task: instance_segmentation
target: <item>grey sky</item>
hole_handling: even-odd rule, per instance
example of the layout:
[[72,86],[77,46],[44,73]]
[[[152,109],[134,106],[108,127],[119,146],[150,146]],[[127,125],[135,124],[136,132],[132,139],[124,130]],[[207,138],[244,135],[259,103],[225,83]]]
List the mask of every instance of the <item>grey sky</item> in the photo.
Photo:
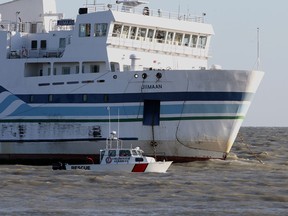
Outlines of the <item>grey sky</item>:
[[[212,40],[211,53],[212,57],[208,65],[217,64],[221,65],[223,69],[256,69],[257,55],[257,28],[260,28],[260,40],[261,60],[260,69],[266,71],[265,76],[260,86],[244,122],[244,126],[288,126],[288,100],[285,93],[288,92],[288,53],[288,41],[287,43],[288,33],[287,23],[288,17],[288,0],[265,1],[261,0],[204,0],[150,0],[150,7],[152,8],[178,12],[179,7],[181,13],[201,15],[204,11],[206,14],[206,22],[210,23],[214,26],[215,35]],[[73,17],[77,14],[78,10],[87,0],[57,0],[58,12],[64,12],[66,18]],[[96,3],[114,3],[114,0],[97,0]],[[0,0],[0,3],[7,2],[7,0]],[[92,4],[94,0],[89,0]]]

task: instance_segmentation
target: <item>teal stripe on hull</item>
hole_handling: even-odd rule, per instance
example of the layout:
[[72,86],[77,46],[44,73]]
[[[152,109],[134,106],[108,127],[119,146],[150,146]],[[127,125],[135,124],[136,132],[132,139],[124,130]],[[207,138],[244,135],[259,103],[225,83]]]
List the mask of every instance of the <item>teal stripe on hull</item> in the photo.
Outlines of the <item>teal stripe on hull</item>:
[[[73,116],[82,117],[80,116],[87,117],[89,116],[94,117],[104,117],[108,115],[107,107],[30,107],[29,109],[25,103],[9,116],[27,117],[50,116],[54,116],[69,117]],[[221,114],[225,115],[230,114],[245,113],[248,109],[249,105],[243,104],[187,104],[183,105],[161,105],[160,111],[161,115],[197,114]],[[143,106],[119,106],[117,107],[111,107],[110,112],[110,116],[136,116],[143,113]]]

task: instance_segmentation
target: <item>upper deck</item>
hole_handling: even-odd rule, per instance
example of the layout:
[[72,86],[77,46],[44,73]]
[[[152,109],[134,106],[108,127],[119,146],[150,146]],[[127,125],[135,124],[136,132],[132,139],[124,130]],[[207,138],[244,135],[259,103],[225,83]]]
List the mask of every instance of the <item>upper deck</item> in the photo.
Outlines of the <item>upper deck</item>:
[[[195,22],[204,23],[205,21],[205,13],[200,16],[194,15],[189,14],[191,13],[185,14],[177,13],[168,11],[164,11],[161,9],[151,9],[151,8],[147,6],[141,7],[136,7],[127,5],[111,4],[95,4],[97,5],[92,4],[88,4],[87,6],[86,4],[87,12],[88,13],[90,13],[104,11],[109,10],[128,13],[142,15],[154,17],[163,17],[161,18],[183,21]],[[147,3],[148,5],[148,1],[144,1]]]
[[[2,44],[0,53],[2,59],[21,59],[26,61],[25,77],[40,76],[52,74],[56,75],[85,73],[83,71],[92,71],[91,73],[109,70],[121,71],[171,68],[191,69],[206,68],[211,37],[214,33],[212,26],[204,22],[204,16],[194,16],[151,9],[145,5],[134,7],[148,1],[126,1],[119,2],[120,4],[93,4],[79,9],[79,13],[76,20],[65,19],[53,10],[49,12],[45,8],[38,15],[36,22],[25,19],[25,13],[20,12],[22,19],[9,22],[2,20],[1,25],[0,36],[8,44]],[[30,0],[18,0],[10,4],[26,2]],[[48,0],[31,0],[46,2]],[[11,6],[5,4],[6,9]],[[46,17],[50,17],[48,24]]]

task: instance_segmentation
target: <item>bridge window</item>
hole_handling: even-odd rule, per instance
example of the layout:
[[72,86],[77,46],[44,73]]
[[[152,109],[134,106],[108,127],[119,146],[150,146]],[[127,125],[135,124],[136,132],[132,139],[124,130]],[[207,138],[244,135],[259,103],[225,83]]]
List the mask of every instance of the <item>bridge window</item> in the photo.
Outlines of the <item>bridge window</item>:
[[115,24],[113,29],[113,33],[112,36],[115,37],[120,37],[121,33],[122,25],[116,24]]
[[207,40],[207,36],[200,36],[199,39],[198,48],[200,48],[205,49],[206,47]]
[[79,37],[90,37],[91,28],[91,24],[87,23],[85,24],[80,24],[79,27]]
[[197,45],[198,35],[192,35],[192,40],[190,45],[192,48],[196,48]]
[[137,27],[131,27],[130,32],[130,39],[135,39],[136,37],[136,35]]
[[185,46],[189,46],[190,41],[190,37],[192,37],[188,34],[185,34],[184,39],[184,44]]
[[165,42],[166,32],[166,31],[161,30],[157,30],[156,32],[155,39],[156,39],[158,43],[164,43]]
[[149,29],[148,32],[147,37],[148,41],[152,42],[153,40],[154,34],[154,30],[153,29]]
[[122,37],[124,38],[128,38],[130,26],[124,26],[123,28]]
[[107,35],[107,24],[105,23],[101,23],[99,24],[95,24],[95,37],[103,37]]
[[139,40],[144,41],[146,36],[147,29],[145,28],[139,28],[138,31],[137,40]]
[[180,33],[176,33],[174,41],[175,43],[175,45],[180,45],[181,47],[182,43],[183,37],[183,34]]
[[173,42],[174,32],[168,32],[167,37],[166,43],[168,44],[172,44]]

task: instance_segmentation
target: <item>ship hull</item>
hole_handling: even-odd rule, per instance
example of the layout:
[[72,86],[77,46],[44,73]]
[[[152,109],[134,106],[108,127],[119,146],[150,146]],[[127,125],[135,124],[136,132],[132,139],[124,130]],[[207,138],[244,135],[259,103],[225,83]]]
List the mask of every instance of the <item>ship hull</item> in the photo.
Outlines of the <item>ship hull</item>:
[[[194,70],[190,71],[161,71],[161,77],[158,71],[149,71],[148,77],[143,76],[147,72],[136,72],[122,73],[117,76],[113,73],[101,79],[102,86],[100,88],[98,83],[84,86],[77,93],[75,87],[65,90],[74,94],[58,94],[64,90],[59,87],[53,87],[54,94],[47,94],[50,90],[40,89],[38,94],[33,93],[39,89],[39,80],[37,85],[31,84],[31,92],[23,94],[17,87],[10,89],[3,84],[1,88],[0,154],[0,159],[5,162],[14,161],[46,161],[63,159],[67,161],[76,160],[84,160],[88,156],[94,155],[97,159],[97,153],[105,144],[105,139],[111,130],[119,131],[119,138],[124,140],[127,145],[138,146],[148,154],[155,154],[162,158],[180,162],[212,159],[225,159],[231,148],[247,112],[253,97],[263,76],[262,72],[254,71],[201,70]],[[54,97],[50,102],[42,101],[52,95]],[[76,98],[88,99],[81,103]],[[98,94],[90,94],[95,91]]]

